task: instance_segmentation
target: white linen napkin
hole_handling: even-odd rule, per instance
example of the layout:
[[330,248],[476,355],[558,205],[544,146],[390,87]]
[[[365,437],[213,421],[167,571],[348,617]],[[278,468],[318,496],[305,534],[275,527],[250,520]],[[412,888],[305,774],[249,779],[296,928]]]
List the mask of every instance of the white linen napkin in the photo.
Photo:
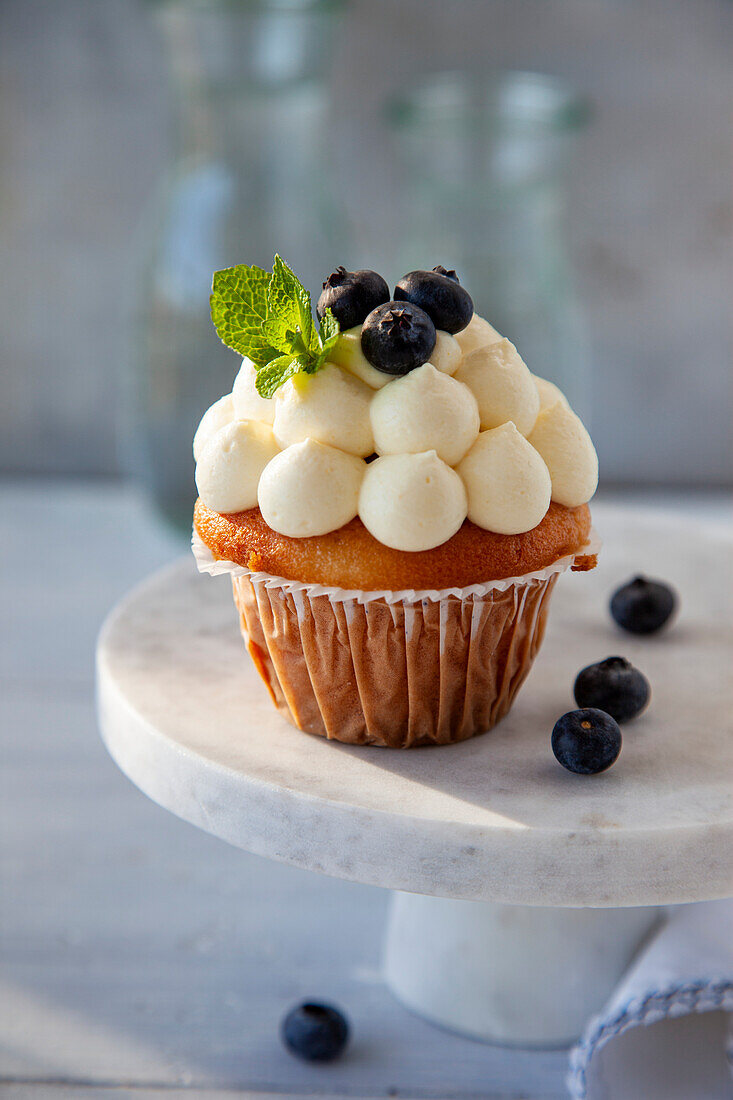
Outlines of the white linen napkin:
[[666,921],[643,948],[600,1014],[589,1021],[583,1036],[571,1052],[567,1084],[572,1100],[723,1100],[733,1097],[733,1035],[729,1013],[733,1013],[733,900],[684,905],[671,910]]

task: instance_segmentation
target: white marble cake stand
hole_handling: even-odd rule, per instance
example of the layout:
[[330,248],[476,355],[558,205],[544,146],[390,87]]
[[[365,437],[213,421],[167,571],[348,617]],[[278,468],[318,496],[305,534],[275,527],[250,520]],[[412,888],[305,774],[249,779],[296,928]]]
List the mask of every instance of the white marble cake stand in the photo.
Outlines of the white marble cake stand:
[[[604,1000],[657,918],[660,906],[733,895],[733,767],[730,580],[733,540],[722,531],[693,529],[676,518],[597,507],[594,520],[605,541],[602,564],[593,574],[562,577],[557,587],[545,646],[511,713],[493,732],[457,746],[402,751],[344,746],[298,732],[277,714],[242,647],[228,581],[199,575],[187,559],[156,575],[128,596],[111,615],[101,634],[98,651],[98,702],[102,736],[121,769],[152,799],[191,823],[254,853],[396,891],[386,942],[386,982],[404,1003],[431,1020],[476,1037],[511,1043],[550,1045],[570,1042]],[[573,705],[570,687],[580,666],[620,652],[646,671],[654,690],[648,713],[626,727],[620,761],[602,776],[578,777],[563,771],[551,756],[549,737],[555,718]],[[682,611],[672,631],[646,640],[620,634],[606,612],[608,592],[639,570],[666,578],[680,590]]]

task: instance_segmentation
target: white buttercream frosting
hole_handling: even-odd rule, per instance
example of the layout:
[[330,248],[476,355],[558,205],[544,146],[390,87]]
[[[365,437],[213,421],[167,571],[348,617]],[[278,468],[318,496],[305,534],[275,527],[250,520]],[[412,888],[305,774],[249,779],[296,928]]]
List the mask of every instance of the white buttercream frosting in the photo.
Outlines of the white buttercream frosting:
[[450,466],[456,465],[471,445],[479,433],[479,415],[475,398],[466,387],[428,363],[413,370],[376,394],[371,402],[371,417],[375,448],[379,455],[421,452],[435,450],[440,458]]
[[480,527],[502,534],[518,534],[532,529],[541,521],[548,509],[551,497],[551,480],[547,467],[538,453],[512,423],[508,422],[498,427],[482,432],[457,469],[466,487],[469,519]]
[[552,484],[552,499],[558,503],[570,507],[576,507],[590,500],[597,488],[598,476],[598,461],[594,446],[587,431],[578,416],[563,402],[557,401],[540,413],[528,440],[542,457],[550,473]]
[[488,321],[474,313],[473,317],[466,328],[455,334],[455,338],[459,345],[464,356],[477,349],[497,342],[503,338]]
[[303,537],[321,535],[341,527],[357,515],[360,488],[367,466],[363,459],[310,438],[290,446],[275,456],[262,473],[259,484],[258,501],[263,518],[273,530],[290,537]]
[[367,385],[334,364],[327,365],[313,375],[301,373],[288,380],[276,393],[275,404],[274,432],[279,444],[283,448],[310,438],[358,456],[368,456],[375,450],[369,413],[372,391]]
[[456,338],[452,335],[441,330],[437,330],[435,347],[431,353],[429,361],[436,369],[448,375],[453,375],[459,365],[462,355],[461,347]]
[[198,461],[204,448],[213,435],[221,428],[235,419],[232,394],[227,394],[216,401],[206,410],[198,426],[193,439],[193,452],[194,460]]
[[236,419],[251,419],[271,424],[273,423],[275,412],[275,400],[261,397],[256,388],[256,371],[253,363],[248,358],[244,357],[239,371],[234,382],[232,392]]
[[540,411],[553,405],[556,401],[560,401],[567,406],[569,406],[569,402],[559,387],[550,381],[533,374],[532,376],[538,391],[540,402]]
[[380,458],[368,465],[359,496],[359,515],[366,528],[380,542],[395,549],[415,552],[427,550],[442,544],[454,535],[465,519],[467,507],[465,490],[460,477],[431,450],[425,453],[389,455]]
[[539,394],[531,374],[514,347],[507,339],[501,339],[495,343],[475,350],[464,356],[454,376],[456,380],[464,383],[473,392],[478,404],[482,430],[491,429],[511,420],[523,435],[528,435],[533,427],[539,411]]
[[379,370],[370,363],[364,355],[361,345],[362,324],[341,333],[335,346],[331,353],[331,360],[351,373],[373,389],[379,389],[394,380],[394,376]]
[[[540,523],[552,501],[574,508],[590,500],[597,486],[598,462],[590,437],[557,385],[530,372],[513,345],[476,313],[468,326],[454,336],[440,330],[429,361],[400,377],[381,372],[366,360],[361,347],[362,325],[341,333],[328,363],[313,375],[302,373],[290,379],[267,401],[256,392],[256,367],[244,357],[232,391],[213,404],[203,416],[193,440],[197,485],[202,502],[215,511],[227,514],[258,506],[271,529],[294,538],[320,535],[339,528],[358,514],[375,539],[395,549],[415,552],[430,549],[450,539],[467,517],[482,529],[510,535],[526,532]],[[380,456],[368,465],[362,460],[375,452]]]
[[203,447],[196,467],[195,478],[199,496],[206,506],[219,513],[230,513],[252,508],[257,504],[258,485],[262,472],[279,449],[271,428],[267,425],[250,420],[236,420],[217,430]]

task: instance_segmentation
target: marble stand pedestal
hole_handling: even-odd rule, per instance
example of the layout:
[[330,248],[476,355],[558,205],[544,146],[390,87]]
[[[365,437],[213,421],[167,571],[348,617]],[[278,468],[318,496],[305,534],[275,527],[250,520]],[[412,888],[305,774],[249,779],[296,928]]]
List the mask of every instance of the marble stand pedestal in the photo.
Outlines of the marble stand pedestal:
[[[559,579],[544,647],[510,715],[488,735],[445,749],[398,751],[343,746],[298,732],[277,714],[243,649],[227,579],[199,576],[189,560],[173,565],[132,592],[106,622],[98,646],[98,708],[102,736],[119,767],[151,798],[188,821],[248,851],[320,872],[396,890],[386,943],[385,978],[400,1000],[429,1019],[474,1037],[519,1044],[555,1045],[571,1041],[603,1002],[657,917],[657,907],[728,896],[733,892],[733,739],[723,729],[731,710],[731,538],[717,530],[686,530],[675,517],[596,507],[593,517],[606,545],[596,572]],[[624,746],[616,766],[599,776],[580,778],[558,767],[548,743],[554,719],[573,706],[571,687],[578,668],[619,652],[643,669],[652,684],[652,704],[644,715],[624,728]],[[639,571],[665,578],[678,587],[682,611],[674,628],[656,638],[640,639],[620,634],[607,616],[607,596],[615,586]]]
[[432,1022],[471,1037],[509,1045],[549,1047],[569,1045],[578,1038],[588,1019],[600,1010],[645,939],[660,920],[662,910],[656,907],[580,909],[517,906],[457,900],[394,892],[385,944],[384,972],[387,985],[403,1004]]

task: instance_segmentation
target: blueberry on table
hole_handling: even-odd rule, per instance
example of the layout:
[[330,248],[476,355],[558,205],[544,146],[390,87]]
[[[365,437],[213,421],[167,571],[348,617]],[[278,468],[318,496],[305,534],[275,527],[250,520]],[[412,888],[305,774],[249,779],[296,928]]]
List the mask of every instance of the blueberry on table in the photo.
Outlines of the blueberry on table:
[[579,672],[574,685],[575,702],[582,708],[596,708],[610,715],[618,724],[633,718],[644,710],[650,699],[650,686],[646,677],[627,660],[619,656],[612,656],[600,662],[587,666]]
[[572,773],[588,775],[600,773],[610,767],[617,759],[621,749],[622,739],[620,728],[614,718],[602,710],[594,708],[585,708],[566,713],[560,717],[553,728],[551,741],[553,753],[560,764]]
[[407,274],[396,285],[394,295],[395,300],[410,302],[425,311],[431,318],[436,328],[454,334],[462,330],[469,324],[474,312],[472,299],[466,291],[451,274],[434,271],[417,270]]
[[641,635],[654,633],[662,628],[670,618],[677,604],[677,600],[674,590],[665,583],[648,579],[643,576],[637,576],[614,592],[610,602],[610,612],[616,623],[628,632]]
[[376,368],[391,375],[403,375],[428,361],[436,343],[436,328],[429,316],[420,308],[410,303],[401,301],[389,301],[373,310],[364,322],[361,335],[361,347],[366,358]]
[[349,1025],[344,1015],[333,1006],[317,1003],[303,1003],[290,1010],[285,1017],[281,1026],[281,1036],[284,1043],[292,1053],[306,1061],[319,1062],[331,1061],[339,1056],[345,1048],[349,1037]]
[[342,331],[352,328],[362,323],[369,313],[379,305],[389,300],[390,296],[388,284],[378,273],[369,270],[348,271],[341,265],[330,274],[323,284],[323,289],[317,304],[316,312],[319,319],[323,316],[326,310],[330,308]]

